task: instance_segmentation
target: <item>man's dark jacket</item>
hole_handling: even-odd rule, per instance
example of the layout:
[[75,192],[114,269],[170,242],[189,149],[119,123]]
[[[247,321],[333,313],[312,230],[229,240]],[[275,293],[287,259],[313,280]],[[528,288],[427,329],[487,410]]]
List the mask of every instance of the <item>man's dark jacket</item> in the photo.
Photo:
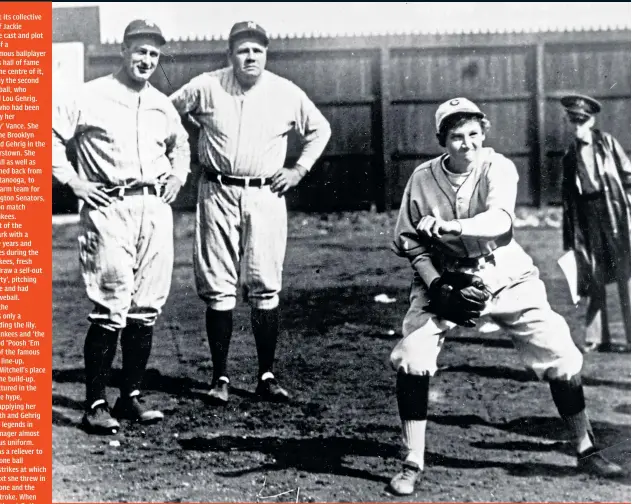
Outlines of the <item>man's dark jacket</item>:
[[[593,146],[595,154],[595,165],[600,184],[605,196],[607,211],[600,224],[605,234],[614,237],[615,247],[613,255],[623,261],[625,278],[630,278],[630,162],[620,144],[612,135],[595,129],[593,133]],[[562,190],[563,212],[563,242],[564,250],[574,249],[578,268],[578,294],[583,297],[590,296],[590,286],[594,276],[595,265],[589,244],[590,240],[585,236],[588,229],[579,190],[579,180],[577,176],[577,146],[573,141],[563,158],[563,177]],[[612,264],[604,264],[607,284],[617,281],[617,271]]]

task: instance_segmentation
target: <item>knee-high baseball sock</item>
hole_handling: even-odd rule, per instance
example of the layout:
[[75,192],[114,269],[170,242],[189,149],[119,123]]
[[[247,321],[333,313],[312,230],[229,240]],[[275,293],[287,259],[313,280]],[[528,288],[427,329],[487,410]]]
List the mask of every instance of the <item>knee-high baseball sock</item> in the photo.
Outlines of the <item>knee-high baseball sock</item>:
[[90,327],[86,336],[84,344],[84,356],[86,380],[86,397],[87,407],[91,407],[96,401],[106,401],[106,388],[109,378],[112,365],[116,352],[119,331],[113,331],[102,327],[93,323]]
[[402,424],[403,442],[409,452],[405,460],[416,463],[422,470],[424,467],[425,435],[427,420],[429,384],[430,377],[428,375],[422,376],[411,375],[399,372],[397,378],[396,391],[399,413]]
[[130,322],[123,330],[121,336],[122,362],[122,367],[123,375],[120,389],[122,398],[128,396],[134,392],[140,390],[142,381],[151,352],[153,337],[153,326],[148,326]]
[[575,375],[569,380],[552,379],[549,383],[553,400],[561,416],[574,436],[578,453],[582,452],[594,445],[594,437],[588,416],[585,407],[584,393],[580,375]]
[[279,329],[279,312],[278,308],[267,310],[252,308],[251,315],[251,322],[257,349],[259,370],[259,377],[268,372],[272,372],[274,363],[277,342]]
[[206,328],[213,366],[213,382],[217,382],[221,376],[227,377],[227,363],[230,341],[232,336],[233,326],[233,310],[219,311],[207,307],[206,314]]

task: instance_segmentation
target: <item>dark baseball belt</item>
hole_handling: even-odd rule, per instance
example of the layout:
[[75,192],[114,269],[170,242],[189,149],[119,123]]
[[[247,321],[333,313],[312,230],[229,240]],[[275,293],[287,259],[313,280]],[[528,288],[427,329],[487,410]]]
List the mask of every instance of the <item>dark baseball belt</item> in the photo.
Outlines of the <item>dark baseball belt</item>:
[[221,185],[227,185],[245,187],[263,187],[272,183],[272,177],[237,177],[221,174],[219,174],[205,170],[205,175],[207,180],[218,183]]
[[159,196],[162,194],[162,190],[163,186],[158,186],[153,185],[149,186],[141,186],[127,187],[123,186],[119,187],[115,187],[103,189],[105,192],[112,196],[122,198],[122,197],[144,195],[152,195]]

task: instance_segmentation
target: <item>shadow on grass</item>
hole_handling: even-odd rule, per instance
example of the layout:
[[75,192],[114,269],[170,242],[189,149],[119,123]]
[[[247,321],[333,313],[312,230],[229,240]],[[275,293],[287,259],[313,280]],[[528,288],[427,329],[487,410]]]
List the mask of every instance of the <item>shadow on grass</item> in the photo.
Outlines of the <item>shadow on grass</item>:
[[301,438],[283,438],[268,436],[257,437],[253,436],[234,436],[223,435],[207,437],[194,437],[178,441],[183,449],[208,452],[257,452],[270,456],[273,460],[257,467],[230,471],[217,472],[218,476],[237,477],[245,474],[292,468],[304,471],[354,477],[384,483],[388,482],[388,477],[376,475],[366,471],[345,466],[343,459],[348,456],[389,457],[399,457],[399,447],[371,440],[339,437]]
[[[466,373],[481,377],[496,379],[506,379],[518,382],[534,382],[538,381],[537,377],[529,370],[525,369],[494,365],[490,366],[481,366],[465,364],[459,365],[449,365],[441,368],[441,373]],[[631,386],[630,382],[608,380],[597,378],[590,376],[583,376],[582,381],[585,386],[598,387],[607,387],[619,390],[629,391]]]
[[[200,381],[185,377],[173,377],[165,375],[154,369],[148,369],[144,377],[142,387],[143,390],[159,391],[181,397],[199,397],[199,390],[204,390],[209,388],[210,383]],[[60,370],[53,369],[52,374],[53,381],[59,383],[85,383],[85,371],[82,366],[81,368],[64,369]],[[117,388],[121,385],[122,374],[120,369],[116,368],[112,370],[108,386]]]

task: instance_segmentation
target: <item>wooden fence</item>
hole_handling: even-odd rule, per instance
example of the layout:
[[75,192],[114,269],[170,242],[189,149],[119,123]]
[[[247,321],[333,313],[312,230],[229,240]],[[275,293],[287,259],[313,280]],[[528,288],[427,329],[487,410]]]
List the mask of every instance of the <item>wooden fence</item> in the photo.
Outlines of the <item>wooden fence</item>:
[[[374,204],[380,211],[398,206],[403,188],[414,167],[440,152],[433,130],[434,111],[440,102],[455,96],[466,96],[479,104],[493,122],[487,143],[512,158],[520,174],[518,204],[540,206],[560,203],[560,161],[566,145],[563,112],[558,99],[568,91],[590,94],[603,102],[603,109],[597,125],[614,134],[629,153],[631,120],[630,113],[630,30],[613,31],[394,36],[278,39],[271,41],[267,68],[295,82],[311,97],[331,123],[333,134],[322,159],[289,199],[290,208],[311,211],[333,211],[367,208]],[[165,48],[160,67],[151,80],[162,91],[169,94],[197,75],[226,65],[226,41],[217,40],[170,42]],[[119,45],[87,45],[85,77],[87,81],[111,72],[119,63]],[[177,201],[178,207],[191,208],[194,203],[198,168],[194,163],[194,174]],[[288,163],[297,156],[297,141],[290,141]]]

